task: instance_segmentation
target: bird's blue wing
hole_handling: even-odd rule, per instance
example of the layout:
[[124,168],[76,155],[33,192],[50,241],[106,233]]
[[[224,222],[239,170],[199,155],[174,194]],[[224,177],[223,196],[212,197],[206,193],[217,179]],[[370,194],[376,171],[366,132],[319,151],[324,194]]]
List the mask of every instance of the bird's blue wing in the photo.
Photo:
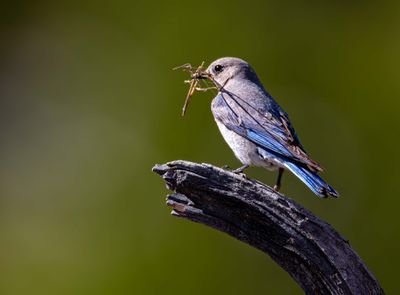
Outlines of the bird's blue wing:
[[259,111],[252,107],[249,103],[229,92],[220,92],[214,100],[214,116],[229,129],[254,143],[258,146],[279,157],[292,161],[302,163],[315,170],[322,170],[319,165],[309,158],[301,146],[294,131],[289,122],[286,116],[281,118],[278,111],[274,110],[268,113]]

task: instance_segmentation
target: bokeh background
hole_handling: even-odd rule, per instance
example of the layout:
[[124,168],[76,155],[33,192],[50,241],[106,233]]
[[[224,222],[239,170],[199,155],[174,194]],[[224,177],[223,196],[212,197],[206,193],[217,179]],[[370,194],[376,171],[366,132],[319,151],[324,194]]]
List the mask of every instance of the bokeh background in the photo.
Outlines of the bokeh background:
[[[188,86],[181,82],[187,77],[183,73],[170,71],[172,67],[188,62],[195,65],[224,56],[236,56],[248,60],[255,68],[267,89],[290,115],[297,132],[309,153],[327,169],[323,176],[342,194],[340,199],[319,200],[300,182],[287,173],[281,190],[330,223],[345,236],[379,280],[388,294],[397,293],[400,239],[398,213],[400,202],[399,186],[400,28],[400,4],[396,1],[233,1],[222,3],[207,1],[22,1],[3,2],[0,14],[0,294],[303,294],[295,282],[267,256],[223,234],[202,226],[171,217],[163,199],[167,193],[162,180],[150,170],[154,164],[180,159],[238,167],[238,163],[218,132],[210,111],[211,93],[196,93],[185,119],[179,115]],[[252,167],[247,174],[272,185],[276,174]]]

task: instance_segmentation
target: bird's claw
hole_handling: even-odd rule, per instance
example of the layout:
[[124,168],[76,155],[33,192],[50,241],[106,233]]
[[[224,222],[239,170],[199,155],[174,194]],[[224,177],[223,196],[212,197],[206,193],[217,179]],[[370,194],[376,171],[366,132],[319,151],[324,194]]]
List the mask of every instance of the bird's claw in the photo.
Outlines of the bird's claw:
[[243,174],[243,171],[250,166],[246,164],[236,169],[232,170],[233,173],[239,174]]
[[241,173],[235,173],[245,179],[248,179],[247,175],[245,173],[239,172]]

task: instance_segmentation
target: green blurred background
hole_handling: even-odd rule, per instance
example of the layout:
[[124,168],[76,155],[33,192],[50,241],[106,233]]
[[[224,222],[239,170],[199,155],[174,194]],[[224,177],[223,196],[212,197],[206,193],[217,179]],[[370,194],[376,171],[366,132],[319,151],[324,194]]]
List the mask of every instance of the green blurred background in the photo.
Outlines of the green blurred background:
[[[224,142],[215,125],[210,110],[211,93],[196,94],[184,119],[179,115],[188,86],[181,82],[187,77],[183,73],[170,71],[172,67],[188,62],[195,65],[224,56],[237,56],[249,61],[254,66],[265,86],[288,113],[305,147],[327,169],[323,176],[342,194],[340,199],[319,200],[299,181],[289,174],[285,174],[282,191],[330,223],[346,236],[389,295],[397,292],[400,238],[397,216],[400,203],[398,172],[400,85],[400,4],[395,1],[234,1],[222,3],[211,1],[186,2],[182,1],[38,1],[3,2],[0,14],[0,294],[303,294],[295,282],[267,256],[223,234],[202,226],[171,217],[163,199],[167,193],[162,180],[150,170],[154,164],[180,159],[238,167],[239,163]],[[270,184],[275,181],[276,174],[252,167],[247,174]]]

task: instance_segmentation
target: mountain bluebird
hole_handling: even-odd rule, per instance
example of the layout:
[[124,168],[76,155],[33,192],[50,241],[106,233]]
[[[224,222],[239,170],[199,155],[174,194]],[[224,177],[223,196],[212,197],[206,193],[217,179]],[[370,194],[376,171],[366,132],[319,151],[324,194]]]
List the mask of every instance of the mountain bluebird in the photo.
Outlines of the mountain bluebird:
[[236,173],[242,173],[248,166],[257,166],[272,170],[279,169],[278,178],[274,189],[279,190],[281,183],[281,177],[286,168],[302,181],[317,195],[321,197],[338,197],[339,195],[334,189],[318,176],[318,172],[322,171],[321,166],[310,158],[300,143],[288,116],[264,88],[252,67],[246,62],[238,58],[226,57],[212,62],[200,78],[212,80],[219,90],[211,105],[213,115],[223,137],[243,166],[235,170]]

